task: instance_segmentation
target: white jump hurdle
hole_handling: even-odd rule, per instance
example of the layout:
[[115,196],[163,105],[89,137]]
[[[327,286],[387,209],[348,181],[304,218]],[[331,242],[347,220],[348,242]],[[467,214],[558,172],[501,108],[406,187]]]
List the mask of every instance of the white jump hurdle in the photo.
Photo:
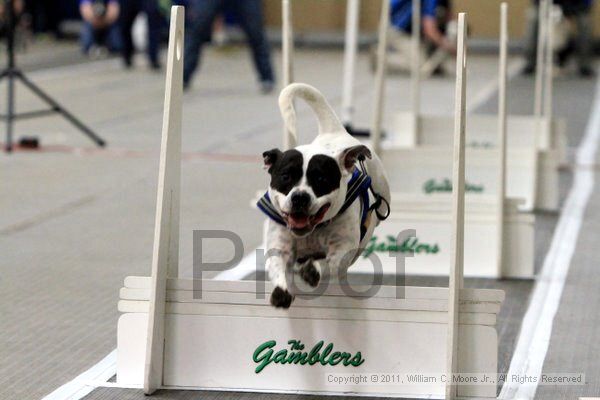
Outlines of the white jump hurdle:
[[[495,148],[469,148],[467,152],[469,161],[466,176],[467,201],[465,275],[480,277],[508,277],[531,278],[534,273],[533,239],[534,235],[534,216],[518,212],[522,201],[505,197],[527,192],[535,186],[536,153],[528,148],[506,152],[506,95],[507,31],[506,24],[507,6],[502,6],[502,36],[501,45],[499,114],[490,124],[495,130],[495,142],[501,145]],[[397,146],[381,139],[387,40],[388,19],[382,15],[380,22],[374,117],[372,133],[372,146],[380,154],[385,165],[393,192],[392,199],[393,212],[387,224],[382,225],[369,250],[377,252],[385,273],[395,273],[397,253],[386,257],[389,251],[407,253],[414,250],[414,256],[405,260],[404,272],[410,274],[443,275],[449,258],[450,244],[447,239],[450,226],[447,211],[450,207],[449,196],[452,187],[449,175],[454,157],[449,146],[426,146],[411,148]],[[395,236],[407,229],[414,229],[418,237],[398,242]],[[363,259],[357,265],[357,272],[368,272],[374,269],[371,260]],[[440,120],[441,124],[450,136],[452,121]],[[412,106],[418,109],[418,102],[414,101]],[[418,1],[412,5],[418,7]]]
[[[517,212],[518,200],[505,198],[506,164],[506,93],[507,27],[506,23],[507,5],[503,4],[501,8],[501,19],[500,88],[498,118],[492,122],[497,128],[498,153],[491,159],[488,152],[472,149],[467,152],[470,164],[475,157],[480,157],[482,163],[489,163],[488,171],[495,171],[497,175],[484,178],[467,174],[466,191],[474,191],[466,205],[466,217],[464,267],[466,276],[493,277],[512,277],[527,278],[533,276],[534,257],[533,250],[534,216]],[[394,273],[397,268],[397,254],[390,253],[390,248],[407,256],[402,267],[406,274],[439,275],[445,272],[444,266],[450,261],[452,245],[448,238],[452,224],[448,217],[450,192],[423,201],[423,194],[414,195],[415,189],[412,185],[421,185],[431,171],[420,168],[414,150],[402,150],[402,153],[387,158],[399,163],[389,168],[391,181],[398,183],[394,189],[393,212],[390,223],[381,226],[364,256],[372,252],[377,255],[384,273]],[[448,172],[454,156],[438,149],[429,149],[430,165],[438,165]],[[496,197],[477,192],[484,186],[475,182],[497,182]],[[373,270],[372,260],[364,258],[356,264],[359,271],[367,273]],[[397,233],[410,229],[414,230],[418,236],[398,242]],[[438,189],[444,191],[451,190],[451,185],[438,184],[423,187],[424,191]],[[397,171],[408,169],[407,165],[414,165],[414,175],[409,178],[405,172],[395,177]],[[383,74],[377,76],[382,81]]]
[[[457,118],[453,183],[457,189],[453,195],[453,246],[449,288],[405,287],[381,287],[375,296],[368,296],[365,287],[354,287],[355,297],[347,294],[348,286],[329,285],[323,296],[308,295],[297,299],[289,310],[275,309],[268,304],[267,295],[272,287],[262,282],[197,280],[178,278],[178,252],[181,140],[183,7],[173,7],[172,11],[153,257],[151,277],[127,277],[120,293],[118,333],[117,385],[143,385],[146,394],[165,388],[336,394],[344,396],[354,394],[392,396],[496,398],[496,384],[449,386],[441,382],[388,385],[361,384],[339,385],[329,381],[328,374],[428,373],[466,372],[495,374],[497,370],[497,347],[496,318],[504,297],[502,290],[463,289],[462,266],[464,211],[464,80],[457,81]],[[460,16],[461,23],[464,38],[464,16]],[[197,295],[202,286],[202,298]]]
[[[551,47],[548,43],[553,40],[553,32],[546,28],[551,17],[549,13],[549,0],[542,0],[539,10],[540,16],[537,55],[537,67],[535,79],[534,104],[534,112],[533,117],[512,115],[508,115],[508,147],[519,147],[537,145],[540,150],[556,150],[562,160],[565,155],[566,149],[565,127],[564,120],[552,120],[553,65],[550,61],[552,56]],[[419,69],[421,64],[420,53],[416,51],[420,45],[419,29],[412,30],[413,54],[411,68],[411,113],[398,113],[394,131],[398,133],[395,141],[399,144],[410,146],[426,144],[448,144],[448,131],[437,132],[442,128],[436,116],[422,115],[420,104],[420,82],[422,74]],[[494,145],[496,139],[495,130],[488,128],[493,125],[496,117],[492,115],[473,114],[469,116],[467,128],[467,148],[471,145]],[[416,16],[420,14],[420,3],[413,3],[413,25],[416,21]],[[438,121],[429,126],[419,126],[423,122],[427,123],[430,117]],[[452,125],[452,121],[446,118],[446,122]],[[411,121],[416,119],[416,123],[408,125]],[[534,135],[536,127],[539,131]],[[528,131],[532,134],[522,134]]]
[[[508,173],[507,196],[525,198],[525,203],[520,206],[521,210],[541,209],[554,211],[558,210],[559,197],[558,188],[558,167],[566,162],[566,125],[564,120],[555,120],[551,118],[552,65],[543,66],[541,61],[536,78],[536,112],[534,116],[509,116],[507,128],[508,159],[507,164]],[[387,137],[383,144],[385,150],[416,149],[413,158],[417,163],[416,168],[428,168],[429,148],[447,149],[451,146],[452,116],[422,114],[420,107],[420,57],[419,53],[420,39],[419,30],[413,28],[411,63],[411,112],[394,112],[392,125],[386,129]],[[498,143],[496,127],[497,116],[474,114],[469,116],[467,123],[467,147],[481,149],[483,153],[496,147]],[[477,157],[469,157],[470,163],[468,167],[482,172],[486,167],[485,163],[479,166]],[[413,23],[420,21],[420,2],[413,2]],[[387,30],[379,32],[379,41],[387,41]],[[377,62],[385,62],[387,54]],[[500,48],[506,47],[508,43],[501,43]],[[542,57],[542,61],[548,62],[548,57]],[[545,79],[545,89],[540,83]],[[489,171],[489,175],[494,176],[495,171]],[[540,47],[538,53],[545,51]],[[544,37],[550,37],[544,33]]]

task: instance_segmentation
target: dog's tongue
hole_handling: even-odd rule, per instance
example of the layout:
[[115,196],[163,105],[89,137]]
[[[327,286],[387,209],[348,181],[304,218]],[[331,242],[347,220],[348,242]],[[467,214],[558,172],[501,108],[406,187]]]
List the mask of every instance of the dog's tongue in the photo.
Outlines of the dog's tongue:
[[297,229],[301,229],[306,227],[309,223],[309,216],[304,214],[291,214],[289,217],[289,221],[288,221],[290,228]]

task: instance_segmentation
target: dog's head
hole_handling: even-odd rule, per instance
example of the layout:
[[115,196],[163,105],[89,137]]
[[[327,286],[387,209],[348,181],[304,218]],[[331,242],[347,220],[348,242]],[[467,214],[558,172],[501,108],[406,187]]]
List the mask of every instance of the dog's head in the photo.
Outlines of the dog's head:
[[312,145],[305,145],[283,152],[278,149],[272,149],[263,153],[264,165],[271,178],[269,193],[272,204],[286,222],[287,226],[295,236],[302,237],[311,233],[317,225],[336,216],[343,205],[347,191],[347,184],[359,158],[371,158],[371,151],[365,145],[355,145],[337,150],[328,150]]

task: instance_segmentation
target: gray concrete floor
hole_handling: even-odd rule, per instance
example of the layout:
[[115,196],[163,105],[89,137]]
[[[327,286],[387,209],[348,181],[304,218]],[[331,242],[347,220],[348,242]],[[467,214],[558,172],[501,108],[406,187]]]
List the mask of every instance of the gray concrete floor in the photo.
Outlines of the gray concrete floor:
[[[582,386],[539,386],[536,395],[536,399],[558,400],[597,396],[600,396],[600,343],[597,338],[600,333],[600,278],[597,271],[598,263],[598,254],[596,250],[600,228],[600,192],[596,189],[589,203],[566,283],[563,292],[559,309],[555,318],[550,344],[543,368],[543,373],[586,373],[586,384]],[[600,178],[596,177],[595,182],[597,188],[600,184]]]
[[[17,40],[15,53],[18,67],[27,73],[44,69],[54,68],[69,65],[83,64],[97,61],[100,58],[107,58],[106,56],[88,57],[83,55],[76,39],[70,38],[56,41],[53,35],[47,34],[38,34],[37,36],[24,38],[20,36],[21,40]],[[0,65],[4,68],[6,47],[4,40],[0,44],[0,53],[2,56]]]
[[[164,82],[164,76],[142,68],[123,72],[117,59],[32,72],[30,76],[110,142],[107,150],[99,150],[60,117],[19,122],[16,135],[38,135],[45,147],[40,151],[0,155],[0,199],[3,211],[0,216],[0,292],[4,300],[0,304],[0,399],[39,399],[99,361],[115,347],[118,291],[126,275],[148,275],[150,266]],[[180,267],[183,275],[191,276],[191,230],[196,229],[229,229],[241,236],[247,252],[260,243],[261,215],[249,208],[249,199],[268,182],[260,164],[261,151],[281,144],[281,123],[276,103],[277,95],[259,96],[247,51],[237,48],[221,51],[209,50],[192,91],[184,96],[182,216]],[[500,370],[507,370],[532,284],[526,281],[469,280],[469,286],[505,288],[509,295],[499,318]],[[318,86],[338,109],[340,101],[341,52],[300,50],[296,61],[297,79]],[[569,143],[576,146],[583,131],[594,86],[589,81],[559,79],[556,97],[557,114],[569,114]],[[453,78],[425,81],[423,89],[423,108],[431,112],[450,113],[453,109]],[[357,126],[367,126],[370,122],[372,81],[366,55],[360,57],[356,85]],[[474,55],[470,57],[468,98],[474,99],[496,75],[495,58]],[[408,78],[395,76],[387,85],[387,110],[408,109]],[[531,102],[531,80],[518,78],[511,82],[511,111],[526,112]],[[536,263],[542,263],[557,216],[539,216],[536,228]],[[143,399],[140,390],[96,389],[87,399]],[[304,107],[299,112],[299,128],[305,142],[315,122]],[[229,259],[228,251],[214,245],[205,247],[207,257],[216,262]],[[25,91],[18,91],[20,111],[39,107],[39,103]],[[265,395],[202,393],[203,398],[259,398]],[[161,392],[156,398],[198,398],[198,392]],[[410,278],[409,284],[445,284],[444,280]],[[581,261],[588,273],[594,260],[588,243],[589,258]],[[478,106],[481,111],[494,111],[494,99]],[[560,183],[564,193],[570,184],[567,172]],[[281,68],[276,54],[277,70]]]

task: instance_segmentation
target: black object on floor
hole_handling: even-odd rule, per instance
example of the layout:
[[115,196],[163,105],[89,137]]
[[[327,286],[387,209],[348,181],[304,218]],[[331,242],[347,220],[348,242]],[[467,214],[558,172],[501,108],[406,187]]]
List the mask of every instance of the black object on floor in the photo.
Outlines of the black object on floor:
[[27,149],[38,149],[40,146],[39,139],[36,137],[28,136],[24,136],[26,137],[21,137],[19,140],[19,147]]
[[[6,30],[7,46],[7,67],[0,74],[0,79],[7,78],[7,114],[0,114],[0,120],[6,121],[6,137],[5,150],[11,153],[13,146],[13,124],[15,120],[43,116],[55,113],[59,113],[99,146],[101,147],[105,146],[106,142],[72,114],[64,108],[49,95],[27,78],[23,72],[17,68],[15,61],[14,50],[15,20],[14,4],[13,0],[4,0],[4,9],[7,10]],[[15,112],[14,86],[15,80],[19,80],[38,97],[47,104],[50,108],[41,110],[27,112],[19,114]]]

